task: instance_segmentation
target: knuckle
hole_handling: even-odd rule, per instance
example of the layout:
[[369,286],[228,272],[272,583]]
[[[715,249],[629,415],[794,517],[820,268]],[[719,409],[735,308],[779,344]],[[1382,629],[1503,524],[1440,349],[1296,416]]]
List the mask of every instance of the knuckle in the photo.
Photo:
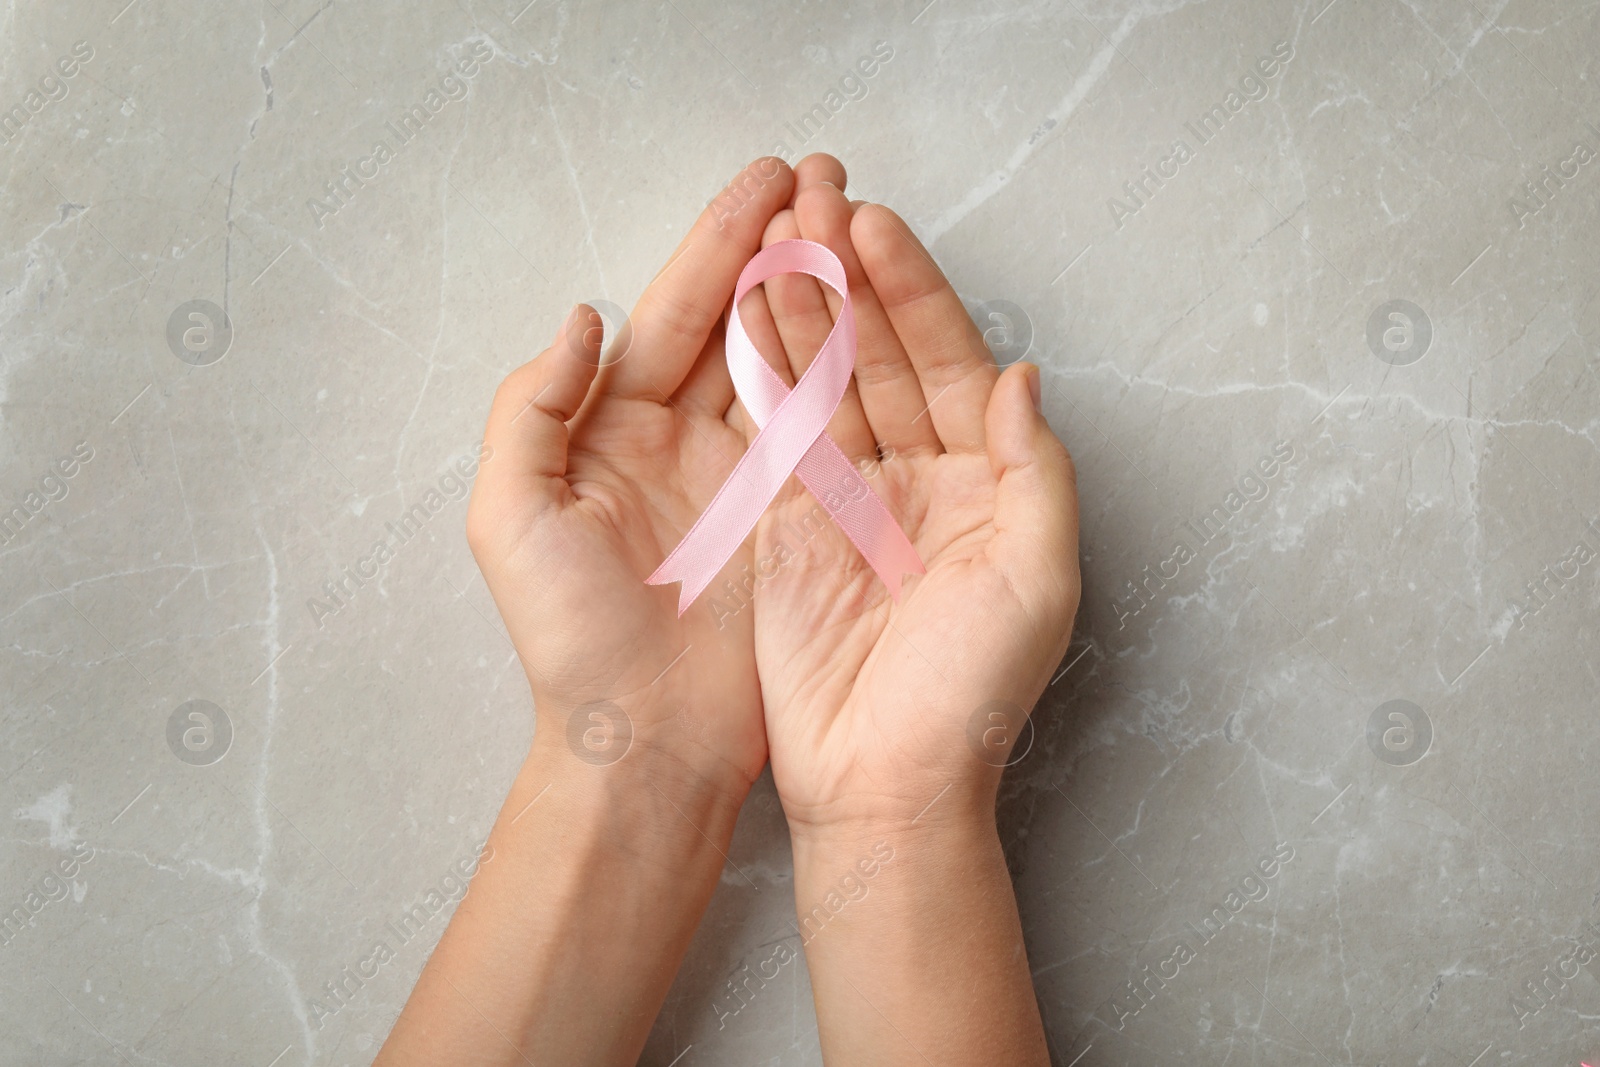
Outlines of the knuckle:
[[535,381],[542,368],[536,359],[519,367],[509,373],[497,386],[491,410],[513,415],[524,407],[536,394]]

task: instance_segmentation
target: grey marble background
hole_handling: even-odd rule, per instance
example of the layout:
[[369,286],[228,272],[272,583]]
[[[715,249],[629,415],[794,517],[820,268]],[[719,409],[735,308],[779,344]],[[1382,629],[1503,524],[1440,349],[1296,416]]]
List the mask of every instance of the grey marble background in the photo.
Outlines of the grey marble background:
[[[1410,1064],[1451,1067],[1600,1062],[1596,751],[1600,241],[1600,5],[1591,0],[940,0],[878,5],[450,1],[393,8],[310,0],[204,4],[157,0],[23,1],[0,9],[0,326],[0,706],[0,914],[0,1063],[9,1064],[367,1065],[453,907],[452,870],[485,836],[534,725],[524,682],[465,544],[455,461],[475,448],[495,383],[542,345],[577,298],[631,303],[719,184],[754,155],[830,150],[848,163],[854,192],[903,212],[976,308],[1002,348],[1026,345],[1044,368],[1048,411],[1081,470],[1085,594],[1075,643],[1003,788],[1000,812],[1049,1038],[1060,1065]],[[719,1018],[728,982],[791,933],[791,867],[781,810],[763,781],[739,825],[731,867],[647,1047],[646,1065],[819,1063],[803,961]],[[325,185],[473,54],[486,58],[378,175],[334,200]],[[338,998],[327,991],[401,913],[433,894],[440,913],[372,978]],[[387,536],[394,557],[339,606],[322,589]],[[870,79],[843,80],[880,41],[893,52]],[[387,530],[420,501],[432,517],[404,539]]]

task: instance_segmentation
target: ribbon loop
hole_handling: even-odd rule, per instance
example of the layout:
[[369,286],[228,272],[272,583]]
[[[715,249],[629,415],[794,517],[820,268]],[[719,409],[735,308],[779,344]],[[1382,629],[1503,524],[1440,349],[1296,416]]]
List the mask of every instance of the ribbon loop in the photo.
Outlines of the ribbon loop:
[[[898,602],[903,573],[924,574],[922,561],[887,507],[825,431],[853,373],[857,344],[856,325],[846,276],[840,260],[824,246],[803,240],[787,240],[771,245],[754,256],[740,274],[726,334],[726,356],[737,393],[761,430],[696,523],[646,582],[657,586],[682,581],[678,612],[681,617],[747,537],[791,473],[795,473],[861,553]],[[760,355],[742,325],[737,304],[751,288],[774,276],[798,272],[808,273],[840,294],[842,303],[834,326],[809,368],[791,390]]]

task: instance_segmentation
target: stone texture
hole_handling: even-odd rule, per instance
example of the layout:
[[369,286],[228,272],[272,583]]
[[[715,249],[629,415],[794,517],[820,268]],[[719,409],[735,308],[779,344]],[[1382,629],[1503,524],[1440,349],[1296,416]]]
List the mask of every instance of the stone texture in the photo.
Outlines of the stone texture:
[[[0,545],[1,911],[46,901],[0,948],[0,1062],[20,1064],[368,1064],[446,920],[443,913],[331,1017],[310,1006],[391,920],[444,881],[485,835],[534,724],[521,674],[465,546],[452,463],[475,447],[494,384],[543,345],[577,298],[632,302],[722,180],[758,153],[830,150],[848,162],[856,192],[901,210],[985,320],[997,300],[1045,370],[1048,413],[1081,470],[1085,592],[1076,641],[1004,786],[1000,813],[1050,1039],[1059,1064],[1548,1064],[1598,1057],[1596,794],[1584,773],[1595,753],[1600,381],[1596,378],[1600,7],[1570,0],[1144,0],[883,5],[431,3],[392,13],[298,0],[252,6],[68,1],[0,14],[0,108],[22,107],[0,148],[0,498],[24,510]],[[712,1006],[737,968],[766,959],[793,911],[782,811],[764,780],[741,821],[730,868],[641,1062],[800,1065],[821,1062],[802,959],[721,1024]],[[465,59],[464,89],[336,212],[307,204]],[[446,503],[347,604],[319,616],[307,604],[430,490]],[[860,90],[827,97],[879,40],[894,54]],[[232,726],[224,759],[220,736],[180,706],[210,700]],[[1391,699],[1415,704],[1432,731],[1421,760],[1421,718],[1370,720]],[[230,340],[187,317],[196,299],[226,309]],[[829,117],[803,144],[793,125],[820,103]],[[1370,331],[1375,313],[1399,299],[1416,310]]]

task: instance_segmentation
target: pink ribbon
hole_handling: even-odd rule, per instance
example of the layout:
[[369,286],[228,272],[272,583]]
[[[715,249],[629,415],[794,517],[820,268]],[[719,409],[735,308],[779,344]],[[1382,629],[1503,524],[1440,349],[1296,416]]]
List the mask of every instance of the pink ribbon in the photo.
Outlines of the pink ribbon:
[[[816,497],[898,601],[903,573],[924,574],[923,562],[888,509],[825,430],[851,378],[856,358],[857,333],[847,280],[841,261],[824,245],[802,240],[786,240],[767,247],[751,259],[739,276],[726,335],[726,357],[735,388],[760,431],[717,494],[680,543],[646,582],[657,586],[682,581],[678,611],[681,616],[739,548],[791,473]],[[836,291],[843,298],[837,319],[816,357],[792,391],[764,360],[742,327],[737,304],[750,289],[773,276],[806,272]]]

